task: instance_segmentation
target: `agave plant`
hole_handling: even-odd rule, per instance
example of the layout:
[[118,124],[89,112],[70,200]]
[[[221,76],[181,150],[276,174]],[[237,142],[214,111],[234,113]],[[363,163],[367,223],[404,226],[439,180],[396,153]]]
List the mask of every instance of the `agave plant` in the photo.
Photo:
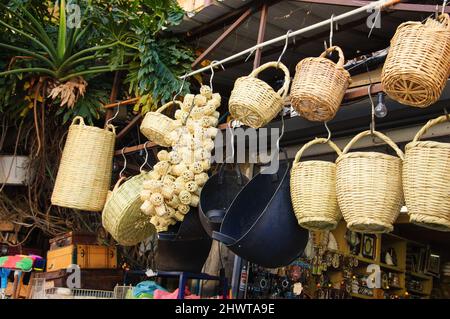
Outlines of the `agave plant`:
[[122,64],[111,65],[104,59],[107,51],[115,46],[120,45],[119,41],[113,41],[109,43],[87,47],[85,39],[90,34],[91,24],[83,23],[86,16],[81,17],[81,25],[86,24],[83,28],[79,27],[68,28],[67,24],[66,9],[66,0],[59,0],[57,18],[53,17],[58,25],[57,36],[53,37],[48,33],[47,22],[38,20],[33,13],[24,6],[20,6],[16,11],[2,4],[0,8],[6,11],[10,18],[8,22],[0,20],[0,25],[11,32],[13,38],[17,38],[19,45],[12,43],[0,43],[0,48],[24,55],[27,59],[25,67],[15,67],[15,63],[10,63],[10,69],[0,72],[0,77],[11,75],[31,75],[43,78],[48,85],[51,99],[61,98],[61,105],[66,105],[70,108],[74,106],[78,98],[84,95],[87,83],[83,77],[91,77],[102,73],[126,69],[128,65]]

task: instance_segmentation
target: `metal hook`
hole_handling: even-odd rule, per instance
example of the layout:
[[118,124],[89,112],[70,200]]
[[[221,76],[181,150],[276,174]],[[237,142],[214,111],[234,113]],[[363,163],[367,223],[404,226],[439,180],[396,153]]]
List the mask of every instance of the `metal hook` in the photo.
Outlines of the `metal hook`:
[[186,81],[186,77],[187,73],[182,77],[182,81],[183,79],[181,86],[179,90],[174,96],[172,100],[174,103],[176,99],[182,92],[184,87],[184,85]]
[[223,70],[225,70],[224,66],[219,62],[221,61],[214,60],[212,62],[211,60],[210,67],[211,71],[210,84],[211,91],[213,91],[213,84],[212,84],[215,73],[214,71],[214,67],[219,65],[221,66]]
[[333,38],[334,24],[333,26],[334,22],[334,12],[331,16],[330,21],[330,27],[329,44],[330,49],[333,45]]
[[327,144],[331,139],[331,132],[329,128],[327,122],[328,124],[327,120],[325,123],[324,121],[324,125],[328,133],[328,136],[326,142]]
[[372,84],[371,82],[368,87],[368,94],[371,104],[371,121],[370,130],[372,135],[374,135],[375,127],[375,107],[373,99],[371,94]]
[[230,138],[230,140],[232,152],[231,156],[227,157],[226,158],[224,162],[225,163],[227,163],[228,159],[231,158],[234,164],[235,149],[234,148],[234,129],[233,120],[230,120],[230,121],[227,126],[227,128],[229,131],[231,135]]
[[284,47],[277,61],[277,69],[279,66],[279,64],[287,49],[289,41],[289,35],[292,31],[293,30],[289,29],[286,34],[286,38]]
[[443,15],[445,12],[445,8],[447,4],[447,1],[449,0],[444,0],[443,3],[442,7],[442,11],[441,14]]
[[140,171],[142,174],[144,166],[147,164],[149,154],[147,148],[147,144],[151,141],[147,141],[146,143],[145,141],[144,147],[145,155],[145,159],[144,163],[140,166]]
[[252,55],[253,55],[256,50],[254,49],[253,49],[246,58],[244,62],[247,62]]
[[282,121],[281,133],[278,139],[277,140],[276,144],[277,150],[277,157],[280,152],[280,140],[281,140],[283,136],[285,131],[285,127],[284,114],[284,107],[281,112],[281,123]]
[[120,178],[124,177],[123,176],[123,174],[125,170],[127,165],[127,161],[126,157],[124,153],[125,147],[124,147],[121,152],[122,156],[124,160],[124,166],[120,172],[119,175]]
[[111,118],[107,120],[106,125],[109,125],[118,115],[119,114],[121,101],[119,101],[117,106],[117,110],[114,116]]

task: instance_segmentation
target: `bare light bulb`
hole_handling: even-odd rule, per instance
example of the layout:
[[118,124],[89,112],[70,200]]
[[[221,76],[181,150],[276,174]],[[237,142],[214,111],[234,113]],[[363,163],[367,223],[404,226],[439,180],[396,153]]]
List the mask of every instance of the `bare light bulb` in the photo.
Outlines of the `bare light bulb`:
[[381,91],[379,94],[378,92],[378,103],[375,108],[375,116],[378,118],[383,118],[387,115],[388,111],[384,101],[385,100],[384,95]]

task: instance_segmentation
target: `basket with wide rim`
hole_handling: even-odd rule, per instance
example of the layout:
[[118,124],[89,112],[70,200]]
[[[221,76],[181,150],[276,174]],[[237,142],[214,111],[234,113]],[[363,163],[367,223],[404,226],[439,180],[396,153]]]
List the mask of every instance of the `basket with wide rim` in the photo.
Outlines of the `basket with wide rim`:
[[[252,128],[259,128],[269,123],[282,109],[289,89],[290,81],[290,74],[288,68],[280,62],[268,62],[253,70],[251,74],[247,76],[238,78],[235,83],[229,101],[229,111],[233,118]],[[285,75],[283,87],[276,92],[269,84],[257,78],[258,74],[269,68],[278,68],[282,70]]]
[[391,41],[391,46],[382,71],[382,83],[385,91],[389,97],[403,104],[415,107],[427,107],[436,102],[439,98],[447,82],[450,72],[450,18],[448,14],[441,14],[437,20],[430,18],[424,23],[420,22],[406,22],[400,25]]
[[154,233],[155,229],[150,222],[150,217],[145,215],[141,210],[142,201],[140,197],[140,193],[142,189],[142,184],[146,177],[146,173],[142,173],[127,180],[120,178],[116,184],[106,203],[102,213],[102,222],[103,226],[121,246],[133,246],[146,239]]
[[335,228],[341,218],[336,196],[336,163],[318,160],[314,160],[299,162],[305,150],[316,144],[326,144],[331,148],[340,156],[341,150],[337,147],[335,143],[324,138],[316,138],[303,146],[296,155],[291,172],[290,187],[292,205],[299,224],[301,226],[309,230],[331,230]]
[[405,200],[411,222],[424,227],[440,231],[450,231],[450,143],[445,143],[433,141],[420,141],[423,135],[432,127],[441,123],[448,121],[446,115],[431,120],[417,133],[412,142],[406,145],[405,154],[405,160],[403,170],[403,187],[405,196]]
[[104,206],[111,181],[112,165],[115,141],[115,129],[113,125],[108,124],[105,129],[85,125],[83,118],[77,115],[72,121],[62,155],[51,199],[53,205],[87,211],[101,211]]
[[[353,231],[367,233],[384,233],[393,231],[393,224],[398,216],[403,202],[402,181],[402,165],[404,154],[391,139],[379,132],[370,130],[359,133],[350,141],[336,161],[336,187],[338,204],[349,229]],[[396,152],[397,156],[390,155],[377,152],[349,152],[350,148],[360,139],[372,134],[386,143]]]
[[161,146],[166,147],[170,147],[171,145],[167,138],[169,134],[174,129],[173,124],[174,120],[167,116],[161,113],[166,109],[175,104],[181,108],[183,104],[179,101],[170,101],[164,105],[154,112],[148,112],[145,116],[141,124],[140,129],[141,133],[151,141]]
[[[333,46],[324,51],[319,57],[311,58],[306,58],[299,62],[296,67],[296,73],[293,80],[290,96],[292,106],[301,116],[311,121],[328,121],[334,118],[341,104],[346,91],[351,81],[349,72],[344,69],[345,58],[341,49],[337,46]],[[325,56],[335,51],[339,53],[339,60],[336,64]]]

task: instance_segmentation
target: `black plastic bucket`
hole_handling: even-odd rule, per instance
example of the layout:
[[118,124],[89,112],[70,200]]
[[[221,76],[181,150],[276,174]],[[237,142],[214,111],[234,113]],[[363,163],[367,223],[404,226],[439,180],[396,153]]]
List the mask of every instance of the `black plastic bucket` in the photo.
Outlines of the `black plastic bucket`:
[[286,162],[281,162],[277,174],[264,174],[263,171],[256,175],[239,193],[226,213],[219,232],[213,231],[213,238],[223,243],[237,255],[251,262],[267,268],[275,268],[288,265],[302,254],[308,240],[308,231],[299,226],[292,207],[290,195],[290,165]]

